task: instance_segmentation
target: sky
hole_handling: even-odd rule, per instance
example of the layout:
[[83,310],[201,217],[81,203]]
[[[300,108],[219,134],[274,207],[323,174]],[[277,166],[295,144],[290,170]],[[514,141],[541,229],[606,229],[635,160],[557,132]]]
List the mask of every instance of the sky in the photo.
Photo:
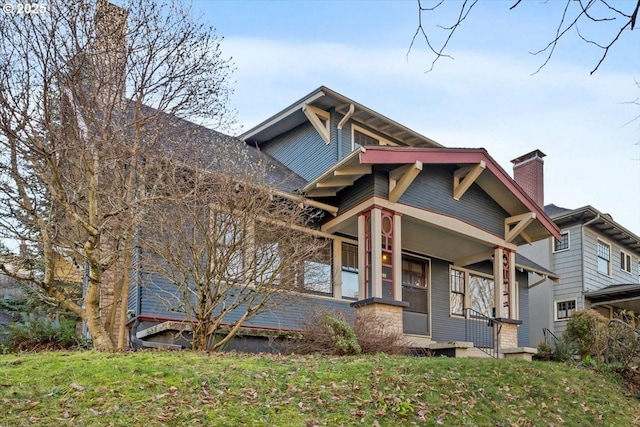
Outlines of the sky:
[[[417,1],[218,1],[194,0],[193,11],[200,19],[216,28],[216,34],[222,37],[222,55],[231,58],[236,68],[230,107],[237,111],[238,133],[248,130],[322,85],[324,85],[448,147],[483,147],[507,172],[512,173],[512,159],[538,148],[545,154],[545,202],[568,208],[590,205],[611,216],[622,226],[640,236],[640,118],[640,105],[629,103],[640,96],[640,27],[623,33],[597,71],[591,75],[603,51],[581,39],[575,30],[565,33],[548,64],[536,73],[546,58],[535,54],[554,38],[564,1],[524,1],[513,10],[508,9],[516,1],[480,0],[454,35],[447,52],[453,58],[441,58],[429,73],[432,58],[423,39],[417,39],[408,56],[409,45],[418,25]],[[444,33],[437,25],[452,24],[460,2],[453,1],[432,14],[422,16],[426,32],[441,41]],[[605,43],[617,32],[618,21],[606,21],[579,26],[581,35]],[[612,0],[611,5],[629,10],[636,0]]]

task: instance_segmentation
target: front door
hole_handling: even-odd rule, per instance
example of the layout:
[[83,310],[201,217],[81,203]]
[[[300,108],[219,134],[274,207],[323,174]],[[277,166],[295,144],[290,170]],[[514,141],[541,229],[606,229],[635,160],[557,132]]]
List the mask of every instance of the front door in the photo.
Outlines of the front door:
[[429,313],[429,280],[430,264],[429,260],[403,256],[402,267],[402,300],[409,303],[409,307],[404,308],[403,317],[403,333],[430,336]]

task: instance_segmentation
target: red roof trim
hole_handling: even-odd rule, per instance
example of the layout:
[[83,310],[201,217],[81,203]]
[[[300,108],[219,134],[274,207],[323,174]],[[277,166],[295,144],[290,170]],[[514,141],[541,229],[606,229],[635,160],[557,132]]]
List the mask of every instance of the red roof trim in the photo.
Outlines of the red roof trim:
[[551,219],[547,216],[542,207],[538,206],[487,152],[485,149],[459,148],[447,148],[385,147],[367,146],[365,151],[360,153],[360,164],[410,164],[418,160],[425,164],[474,164],[484,161],[488,170],[512,193],[531,211],[536,213],[536,218],[556,239],[561,240],[560,230]]

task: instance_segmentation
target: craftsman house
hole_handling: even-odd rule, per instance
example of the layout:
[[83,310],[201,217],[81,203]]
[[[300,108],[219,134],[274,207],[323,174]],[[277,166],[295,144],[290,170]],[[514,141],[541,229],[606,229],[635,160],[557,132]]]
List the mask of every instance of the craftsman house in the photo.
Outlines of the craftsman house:
[[[532,309],[529,320],[530,344],[535,346],[550,336],[549,332],[559,338],[565,330],[568,319],[574,311],[593,308],[609,319],[620,310],[640,311],[640,238],[617,222],[610,216],[590,206],[573,209],[562,208],[549,203],[543,209],[561,231],[561,240],[546,239],[518,248],[520,252],[555,274],[531,277],[529,281],[529,299]],[[541,207],[544,203],[543,160],[544,154],[537,150],[513,160],[515,179],[521,186]]]
[[[529,308],[528,273],[544,274],[548,271],[517,253],[518,245],[561,238],[560,232],[541,207],[481,148],[447,148],[376,112],[325,87],[321,87],[239,136],[248,151],[268,156],[283,180],[281,190],[305,199],[326,213],[314,232],[331,241],[331,255],[315,263],[324,263],[328,272],[326,283],[294,304],[258,315],[244,324],[245,336],[259,336],[261,331],[296,330],[310,307],[325,307],[351,316],[359,310],[372,312],[383,317],[390,327],[403,332],[415,347],[439,348],[452,341],[464,346],[495,346],[470,336],[469,331],[479,324],[500,332],[495,343],[506,354],[508,349],[529,345]],[[134,274],[128,302],[133,345],[151,345],[155,341],[170,342],[157,325],[182,318],[154,299],[153,293]],[[489,341],[497,334],[489,332]]]

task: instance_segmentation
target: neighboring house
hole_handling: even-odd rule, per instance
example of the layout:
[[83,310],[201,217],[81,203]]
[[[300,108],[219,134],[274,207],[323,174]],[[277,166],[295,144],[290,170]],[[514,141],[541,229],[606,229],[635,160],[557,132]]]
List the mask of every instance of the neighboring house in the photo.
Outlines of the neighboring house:
[[[500,347],[504,349],[529,345],[529,274],[550,275],[550,271],[516,253],[519,245],[561,238],[559,230],[539,205],[518,186],[484,149],[447,148],[325,87],[321,87],[240,136],[240,140],[226,143],[244,143],[251,155],[268,156],[278,177],[270,176],[271,184],[292,195],[302,196],[326,213],[314,232],[333,242],[330,257],[309,261],[324,265],[330,276],[325,285],[291,305],[263,313],[245,323],[244,336],[260,335],[262,331],[299,330],[305,315],[314,307],[323,307],[353,316],[357,311],[370,312],[382,317],[390,328],[404,332],[414,345],[421,347],[455,341],[471,341],[466,332],[469,324],[486,325],[481,315],[501,319]],[[152,341],[171,342],[173,335],[164,333],[161,325],[185,319],[159,301],[150,287],[144,285],[139,273],[133,271],[129,298],[130,324],[134,345],[151,345]],[[200,129],[203,138],[211,131]]]
[[[631,310],[640,314],[640,237],[625,228],[610,216],[590,206],[570,210],[549,203],[544,209],[561,231],[561,239],[555,240],[551,238],[520,247],[519,252],[555,273],[529,283],[530,318],[530,345],[536,345],[544,340],[543,329],[547,329],[560,338],[566,327],[567,320],[575,310],[593,308],[610,319],[618,310]],[[542,205],[544,200],[543,189],[543,153],[538,150],[513,160],[515,180]]]

